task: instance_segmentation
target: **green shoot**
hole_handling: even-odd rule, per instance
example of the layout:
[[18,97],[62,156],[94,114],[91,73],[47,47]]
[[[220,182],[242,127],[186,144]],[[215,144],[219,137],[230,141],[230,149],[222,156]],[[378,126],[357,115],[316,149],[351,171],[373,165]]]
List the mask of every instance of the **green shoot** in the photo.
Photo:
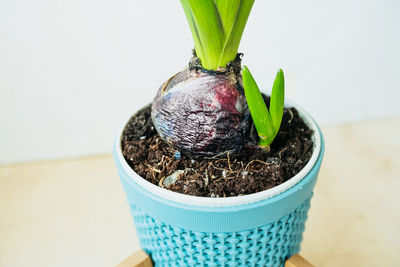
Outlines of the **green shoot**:
[[226,67],[227,63],[235,59],[243,32],[253,4],[255,0],[181,0],[182,5],[190,27],[195,45],[195,51],[201,62],[203,67],[207,69],[214,70]]
[[284,77],[282,69],[279,69],[274,82],[271,94],[269,111],[264,101],[260,91],[252,75],[247,67],[243,65],[242,72],[243,82],[245,94],[250,112],[259,138],[259,145],[262,147],[268,147],[272,143],[278,132],[281,124],[284,106]]

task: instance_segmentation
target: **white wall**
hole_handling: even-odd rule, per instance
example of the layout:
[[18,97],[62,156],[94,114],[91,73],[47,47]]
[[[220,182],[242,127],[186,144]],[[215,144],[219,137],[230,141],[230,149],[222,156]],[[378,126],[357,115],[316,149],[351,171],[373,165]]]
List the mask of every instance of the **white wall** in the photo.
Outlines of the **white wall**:
[[[50,159],[110,152],[115,132],[124,119],[146,103],[150,102],[160,84],[174,73],[182,69],[188,62],[193,44],[179,1],[155,1],[121,0],[117,1],[81,0],[58,1],[52,0],[1,0],[0,5],[0,163]],[[330,1],[302,0],[258,0],[255,4],[242,40],[241,51],[245,53],[244,62],[251,69],[259,84],[269,91],[276,71],[281,66],[285,72],[287,97],[304,106],[322,124],[349,122],[400,115],[400,107],[397,103],[400,96],[400,0],[342,0]]]

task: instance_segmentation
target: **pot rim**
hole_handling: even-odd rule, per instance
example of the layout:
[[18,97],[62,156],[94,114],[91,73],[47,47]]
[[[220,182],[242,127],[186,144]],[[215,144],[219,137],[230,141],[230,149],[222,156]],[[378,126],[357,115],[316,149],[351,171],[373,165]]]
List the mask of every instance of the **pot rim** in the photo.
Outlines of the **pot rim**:
[[312,139],[314,143],[314,148],[312,156],[308,162],[300,172],[283,183],[269,189],[259,192],[241,196],[216,198],[208,197],[203,197],[184,194],[165,189],[153,184],[140,176],[129,166],[122,154],[121,141],[122,133],[129,119],[124,121],[115,139],[115,149],[118,160],[126,173],[137,184],[151,193],[168,200],[182,204],[201,207],[222,207],[239,206],[253,203],[268,199],[280,194],[286,191],[294,186],[304,178],[311,170],[315,164],[321,152],[321,133],[314,119],[300,106],[291,101],[285,101],[285,107],[295,107],[304,121],[313,131]]

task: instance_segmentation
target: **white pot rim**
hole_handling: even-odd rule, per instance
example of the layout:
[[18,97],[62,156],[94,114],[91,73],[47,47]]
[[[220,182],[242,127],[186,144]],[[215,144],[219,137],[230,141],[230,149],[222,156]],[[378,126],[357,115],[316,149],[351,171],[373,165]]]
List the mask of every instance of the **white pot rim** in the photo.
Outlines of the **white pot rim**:
[[313,131],[312,139],[314,143],[314,148],[313,153],[309,161],[303,169],[297,174],[283,183],[272,188],[259,192],[241,196],[216,198],[208,197],[203,197],[188,195],[171,191],[160,187],[151,183],[137,174],[128,164],[122,154],[121,145],[121,138],[123,130],[129,120],[125,120],[123,125],[117,134],[115,144],[116,154],[124,170],[132,180],[148,191],[160,197],[171,201],[193,206],[204,207],[220,207],[239,206],[253,203],[273,197],[287,190],[295,185],[307,175],[315,164],[321,151],[321,135],[318,126],[310,115],[302,108],[298,105],[291,102],[285,101],[285,107],[295,107],[304,121]]

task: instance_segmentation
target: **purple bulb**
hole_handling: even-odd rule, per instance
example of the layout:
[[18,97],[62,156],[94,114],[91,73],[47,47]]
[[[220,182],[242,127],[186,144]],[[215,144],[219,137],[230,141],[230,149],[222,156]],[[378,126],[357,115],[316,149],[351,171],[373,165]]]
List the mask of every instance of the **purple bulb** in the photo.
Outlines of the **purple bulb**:
[[210,72],[198,69],[185,69],[172,77],[161,86],[153,102],[152,109],[152,117],[153,123],[161,138],[167,143],[185,152],[195,154],[212,155],[228,151],[239,152],[245,142],[250,126],[250,116],[243,90],[241,75],[231,71],[225,74]]

